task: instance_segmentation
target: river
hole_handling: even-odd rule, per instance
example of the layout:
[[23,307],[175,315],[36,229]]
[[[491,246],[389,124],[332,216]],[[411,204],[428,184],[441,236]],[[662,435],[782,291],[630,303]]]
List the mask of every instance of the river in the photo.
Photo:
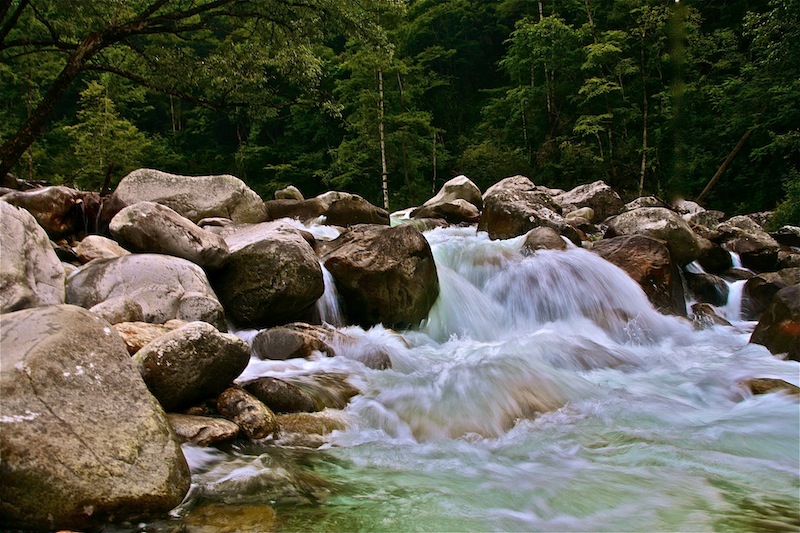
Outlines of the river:
[[[171,520],[138,526],[139,531],[398,531],[800,531],[800,407],[796,398],[780,394],[752,396],[738,385],[748,377],[772,377],[799,384],[798,363],[779,360],[761,346],[747,344],[754,324],[729,315],[733,327],[717,326],[697,332],[689,321],[656,313],[637,284],[615,267],[586,250],[542,251],[525,258],[519,252],[521,238],[495,242],[469,228],[447,228],[427,232],[437,265],[442,293],[424,325],[399,334],[379,326],[366,331],[350,325],[348,333],[383,348],[392,356],[392,370],[372,370],[343,357],[273,362],[253,360],[240,380],[262,375],[293,377],[320,371],[346,375],[361,392],[341,415],[348,429],[334,432],[320,449],[276,445],[270,441],[235,445],[221,450],[183,447],[193,469],[193,491]],[[722,310],[735,316],[739,307],[733,303]]]

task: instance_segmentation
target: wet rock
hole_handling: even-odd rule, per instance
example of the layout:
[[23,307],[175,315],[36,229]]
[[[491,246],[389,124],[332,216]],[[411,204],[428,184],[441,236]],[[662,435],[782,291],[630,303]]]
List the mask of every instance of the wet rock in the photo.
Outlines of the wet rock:
[[760,272],[771,271],[776,267],[778,256],[779,247],[778,243],[748,216],[736,216],[719,225],[716,229],[720,234],[719,240],[724,248],[738,254],[743,266]]
[[4,195],[1,200],[15,206],[23,208],[32,214],[51,239],[55,240],[72,235],[82,235],[94,229],[94,220],[99,209],[100,203],[99,197],[93,193],[88,193],[63,186],[51,186],[23,191],[17,191]]
[[0,321],[0,335],[3,340],[3,364],[0,368],[0,451],[2,455],[2,482],[0,486],[0,528],[32,530],[82,529],[102,526],[109,521],[141,520],[164,514],[179,504],[189,488],[189,470],[176,438],[163,411],[146,387],[119,337],[107,323],[83,309],[66,304],[26,310],[3,315]]
[[439,293],[438,279],[435,265],[429,244],[419,231],[408,225],[389,227],[369,225],[361,225],[350,228],[332,242],[322,259],[334,278],[348,318],[351,322],[364,326],[379,324],[419,324],[428,314]]
[[0,219],[2,219],[3,230],[0,235],[0,312],[8,312],[38,306],[61,304],[65,303],[65,272],[48,239],[47,235],[31,214],[6,202],[0,201]]
[[286,187],[275,191],[274,196],[276,200],[280,200],[285,199],[302,201],[306,199],[304,197],[298,188],[292,185]]
[[521,251],[525,255],[529,255],[538,250],[566,250],[567,246],[565,242],[559,234],[554,230],[548,227],[539,227],[531,230],[527,233]]
[[134,300],[141,306],[145,322],[162,323],[175,318],[190,321],[198,320],[210,323],[220,329],[227,330],[223,309],[208,281],[205,272],[198,266],[186,260],[170,256],[151,254],[134,254],[111,259],[98,259],[87,265],[78,273],[69,278],[66,288],[66,302],[88,308],[116,298]]
[[76,253],[78,258],[81,263],[87,263],[92,260],[100,258],[113,258],[120,257],[124,255],[130,255],[130,252],[121,246],[115,241],[99,235],[88,235],[79,242],[76,248]]
[[313,412],[319,410],[311,396],[300,388],[285,381],[273,377],[265,376],[242,384],[243,388],[267,406],[275,413]]
[[705,271],[714,274],[721,274],[732,268],[733,264],[732,258],[730,252],[726,250],[719,245],[705,238],[698,238],[700,248],[700,252],[698,256],[697,261]]
[[315,412],[328,408],[335,409],[344,409],[348,404],[350,399],[361,392],[348,380],[349,376],[345,374],[327,372],[323,373],[287,377],[283,380],[305,391],[313,399],[316,406]]
[[556,201],[563,206],[571,205],[578,208],[585,207],[591,208],[598,220],[604,220],[609,217],[621,213],[625,206],[617,193],[610,187],[602,181],[596,181],[592,183],[578,186],[571,190],[556,197]]
[[170,413],[166,415],[181,442],[188,442],[200,446],[210,446],[236,438],[240,430],[238,425],[226,419]]
[[363,198],[357,195],[349,195],[332,202],[326,212],[326,223],[330,225],[347,227],[359,224],[372,224],[389,225],[389,215],[387,211],[370,203]]
[[342,416],[326,409],[326,411],[314,413],[294,413],[277,415],[277,420],[281,430],[281,437],[278,443],[285,446],[301,446],[311,448],[317,448],[325,443],[325,437],[334,431],[347,429]]
[[233,386],[223,391],[217,398],[217,409],[220,414],[238,425],[244,434],[253,439],[262,439],[272,434],[276,435],[279,431],[278,423],[274,413],[256,398],[241,388]]
[[685,296],[679,270],[673,261],[669,249],[664,241],[643,235],[626,235],[594,242],[590,250],[622,269],[641,286],[648,298],[656,308],[663,312],[686,317]]
[[744,317],[748,320],[757,320],[766,309],[776,293],[782,288],[800,283],[800,268],[783,269],[777,272],[760,274],[749,278],[745,284],[742,293],[742,312]]
[[196,223],[202,219],[212,217],[226,217],[237,223],[257,223],[266,220],[266,210],[260,197],[241,180],[231,175],[203,176],[183,176],[150,169],[139,169],[132,172],[122,179],[112,196],[121,206],[129,206],[142,201],[155,202],[169,207],[184,217]]
[[696,329],[706,329],[715,325],[727,326],[731,326],[731,323],[719,316],[714,307],[707,303],[696,303],[691,306],[691,318]]
[[669,209],[654,207],[647,207],[625,212],[606,221],[608,227],[605,237],[612,237],[626,235],[643,235],[665,241],[673,259],[680,267],[697,259],[700,253],[700,246],[698,238],[686,222],[675,213]]
[[316,301],[325,292],[321,267],[314,251],[301,233],[285,223],[271,222],[245,228],[225,238],[230,250],[230,256],[225,266],[212,274],[211,280],[230,321],[241,327],[262,327],[304,319],[309,316]]
[[[226,500],[222,502],[211,501],[202,503],[189,509],[183,521],[186,525],[185,532],[192,533],[260,533],[276,531],[280,529],[281,523],[274,509],[266,503],[255,504],[251,503],[232,503]],[[184,528],[180,528],[176,533],[184,532]]]
[[705,273],[690,273],[688,272],[684,274],[690,292],[698,302],[711,304],[715,306],[722,306],[726,305],[728,299],[729,291],[728,285],[724,279],[716,275]]
[[171,320],[163,324],[152,324],[141,321],[132,321],[113,324],[113,327],[121,337],[126,346],[128,352],[132,355],[149,343],[163,335],[189,323],[181,320]]
[[775,295],[761,317],[750,339],[751,343],[760,344],[767,347],[771,353],[778,355],[783,354],[789,359],[800,361],[800,284],[781,288]]
[[740,386],[755,395],[774,393],[783,393],[793,396],[800,397],[800,388],[784,380],[773,378],[750,378],[740,382]]
[[342,335],[335,329],[324,326],[315,326],[302,323],[293,323],[260,331],[252,340],[252,351],[254,355],[264,360],[284,360],[296,358],[307,358],[316,352],[320,352],[330,357],[336,356],[336,352],[332,345],[333,338]]
[[542,226],[549,227],[568,238],[575,244],[580,245],[581,239],[576,230],[568,224],[560,214],[561,208],[550,195],[540,190],[525,176],[514,176],[503,180],[489,188],[484,195],[484,208],[478,226],[478,231],[486,231],[491,239],[506,239],[522,235],[534,228]]
[[137,351],[133,357],[139,367],[145,382],[152,393],[169,412],[190,406],[194,401],[220,393],[245,369],[249,360],[249,349],[246,343],[234,335],[222,333],[209,324],[202,322],[192,322],[158,337]]
[[184,258],[200,266],[213,269],[221,266],[227,259],[229,251],[226,242],[219,235],[203,229],[168,207],[154,202],[139,202],[121,210],[111,221],[109,228],[113,237],[128,249],[136,252],[157,253]]

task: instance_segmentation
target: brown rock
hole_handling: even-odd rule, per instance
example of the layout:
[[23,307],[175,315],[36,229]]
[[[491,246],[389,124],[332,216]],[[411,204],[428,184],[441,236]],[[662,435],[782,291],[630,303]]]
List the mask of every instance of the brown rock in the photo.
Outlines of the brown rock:
[[750,342],[765,345],[774,355],[786,354],[787,358],[800,362],[800,284],[791,286],[782,288],[777,292],[764,312],[750,339]]
[[140,321],[124,322],[113,324],[113,327],[123,340],[129,353],[132,355],[144,346],[159,337],[188,323],[181,320],[171,320],[164,324],[152,324]]
[[233,386],[223,391],[217,398],[217,409],[220,414],[238,425],[245,434],[252,439],[260,439],[265,438],[271,434],[277,434],[279,430],[278,423],[274,413],[260,401],[240,387]]
[[782,393],[793,396],[800,397],[800,388],[783,380],[774,378],[750,378],[740,382],[740,385],[755,395],[774,393]]
[[525,255],[529,255],[538,250],[567,250],[567,245],[557,232],[551,228],[547,227],[539,227],[531,230],[527,233],[521,251]]
[[243,384],[243,388],[267,406],[275,413],[313,412],[319,410],[311,396],[300,388],[285,381],[273,377],[265,376]]
[[219,418],[214,418],[202,416],[196,416],[173,413],[168,413],[167,417],[178,437],[184,442],[188,442],[200,446],[209,446],[236,438],[239,432],[239,426],[231,421]]

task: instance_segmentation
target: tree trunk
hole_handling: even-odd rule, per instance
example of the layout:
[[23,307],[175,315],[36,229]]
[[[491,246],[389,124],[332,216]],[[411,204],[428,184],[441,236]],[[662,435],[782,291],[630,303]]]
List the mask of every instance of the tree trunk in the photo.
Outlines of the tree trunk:
[[7,140],[0,148],[0,176],[5,176],[15,165],[46,125],[49,118],[60,100],[88,61],[106,44],[99,34],[91,34],[78,47],[73,53],[39,104],[16,134]]
[[642,154],[639,185],[638,194],[640,198],[643,194],[643,190],[646,172],[648,140],[648,98],[646,89],[643,90],[644,95],[643,102],[643,131]]
[[437,172],[437,134],[434,130],[433,137],[433,155],[432,153],[433,161],[433,167],[432,188],[432,194],[435,194],[436,190]]
[[743,135],[732,150],[725,159],[717,171],[697,198],[695,202],[700,203],[710,191],[713,186],[717,183],[729,166],[739,153],[744,146],[746,142],[753,132],[754,127],[750,127]]
[[384,114],[384,102],[383,79],[382,69],[378,68],[379,94],[379,127],[382,180],[383,206],[387,211],[389,208],[388,185],[388,174],[386,160],[385,137]]

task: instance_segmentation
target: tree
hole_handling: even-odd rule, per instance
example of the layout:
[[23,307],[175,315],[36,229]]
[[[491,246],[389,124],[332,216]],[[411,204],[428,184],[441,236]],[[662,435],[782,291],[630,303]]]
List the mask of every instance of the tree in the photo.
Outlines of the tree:
[[[94,72],[105,72],[124,77],[146,87],[204,105],[220,108],[254,108],[271,104],[271,98],[284,80],[293,79],[301,86],[312,87],[319,77],[318,65],[310,44],[321,40],[328,29],[377,37],[380,31],[363,4],[340,0],[311,0],[300,2],[289,0],[131,0],[124,2],[113,0],[13,0],[2,5],[0,32],[0,61],[12,64],[29,55],[46,56],[59,64],[59,69],[36,107],[31,110],[23,124],[0,147],[0,176],[11,170],[31,144],[42,132],[56,108],[79,77]],[[395,5],[395,0],[382,0],[369,5]]]
[[132,123],[120,116],[108,94],[108,86],[91,80],[86,89],[81,92],[81,108],[78,112],[79,124],[64,127],[73,142],[75,156],[81,163],[75,185],[92,190],[101,190],[102,195],[110,192],[112,178],[132,170],[139,162],[150,143]]

